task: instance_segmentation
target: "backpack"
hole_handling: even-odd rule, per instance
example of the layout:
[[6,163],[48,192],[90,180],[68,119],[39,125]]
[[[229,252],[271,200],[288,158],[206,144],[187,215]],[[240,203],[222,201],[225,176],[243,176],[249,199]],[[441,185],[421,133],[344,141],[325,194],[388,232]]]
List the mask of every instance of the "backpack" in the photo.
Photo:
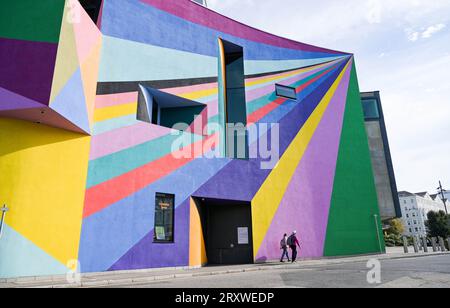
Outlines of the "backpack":
[[293,236],[292,235],[288,237],[287,241],[287,245],[289,246],[293,246],[294,244]]
[[280,242],[280,247],[283,248],[287,246],[287,243],[284,237]]

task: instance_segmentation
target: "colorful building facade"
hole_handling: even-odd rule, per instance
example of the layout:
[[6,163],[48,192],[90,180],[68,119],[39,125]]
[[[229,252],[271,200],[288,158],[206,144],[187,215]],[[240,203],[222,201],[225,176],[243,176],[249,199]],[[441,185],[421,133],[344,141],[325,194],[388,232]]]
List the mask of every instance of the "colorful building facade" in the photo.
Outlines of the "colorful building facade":
[[[194,267],[212,263],[225,263],[246,254],[256,263],[279,258],[281,235],[297,230],[303,245],[299,256],[307,258],[384,252],[377,198],[354,60],[351,54],[308,45],[271,35],[229,19],[189,0],[114,0],[92,1],[56,0],[19,0],[2,4],[0,15],[0,201],[9,207],[0,241],[0,278],[63,274],[77,266],[81,272],[91,272],[170,267]],[[243,123],[245,157],[236,158],[229,149],[230,137],[226,124]],[[226,210],[241,206],[249,209],[247,221],[228,223],[219,217],[239,217]],[[263,167],[269,158],[261,150],[277,149],[279,159],[272,167]],[[186,122],[186,128],[173,129],[172,124]],[[229,247],[215,247],[222,240],[231,242]],[[210,214],[220,207],[224,215]]]

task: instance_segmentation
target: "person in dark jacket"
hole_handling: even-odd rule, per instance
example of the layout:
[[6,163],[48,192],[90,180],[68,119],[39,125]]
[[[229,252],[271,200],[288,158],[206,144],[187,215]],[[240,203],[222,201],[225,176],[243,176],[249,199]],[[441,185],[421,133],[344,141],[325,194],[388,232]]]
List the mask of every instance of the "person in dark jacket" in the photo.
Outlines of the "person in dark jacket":
[[288,239],[288,244],[292,251],[292,263],[295,263],[297,258],[298,253],[297,250],[297,246],[301,249],[300,244],[297,237],[297,231],[294,231],[290,237]]
[[280,247],[282,251],[281,261],[280,262],[284,263],[284,258],[286,257],[289,263],[290,261],[288,250],[288,242],[287,244],[288,237],[285,233],[280,243]]

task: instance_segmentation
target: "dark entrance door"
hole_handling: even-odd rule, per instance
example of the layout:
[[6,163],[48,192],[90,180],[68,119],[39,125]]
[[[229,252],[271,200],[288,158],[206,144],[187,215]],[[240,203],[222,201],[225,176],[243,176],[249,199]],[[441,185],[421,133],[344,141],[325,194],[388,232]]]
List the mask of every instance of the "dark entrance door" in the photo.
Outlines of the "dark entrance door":
[[206,248],[209,265],[222,265],[245,264],[253,263],[253,245],[251,209],[251,204],[246,202],[222,200],[202,200],[203,224],[204,224]]

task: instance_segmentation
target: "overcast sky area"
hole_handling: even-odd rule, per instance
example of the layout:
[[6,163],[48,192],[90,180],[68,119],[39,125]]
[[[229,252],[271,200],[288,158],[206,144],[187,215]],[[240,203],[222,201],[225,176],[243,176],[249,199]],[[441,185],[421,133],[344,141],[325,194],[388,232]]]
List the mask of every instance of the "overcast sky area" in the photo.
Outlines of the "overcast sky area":
[[333,49],[355,53],[361,91],[380,90],[381,94],[396,174],[398,189],[414,192],[427,191],[435,194],[439,179],[450,190],[450,0],[319,0],[315,1],[303,0],[208,0],[208,7],[232,18],[266,31],[299,41]]

